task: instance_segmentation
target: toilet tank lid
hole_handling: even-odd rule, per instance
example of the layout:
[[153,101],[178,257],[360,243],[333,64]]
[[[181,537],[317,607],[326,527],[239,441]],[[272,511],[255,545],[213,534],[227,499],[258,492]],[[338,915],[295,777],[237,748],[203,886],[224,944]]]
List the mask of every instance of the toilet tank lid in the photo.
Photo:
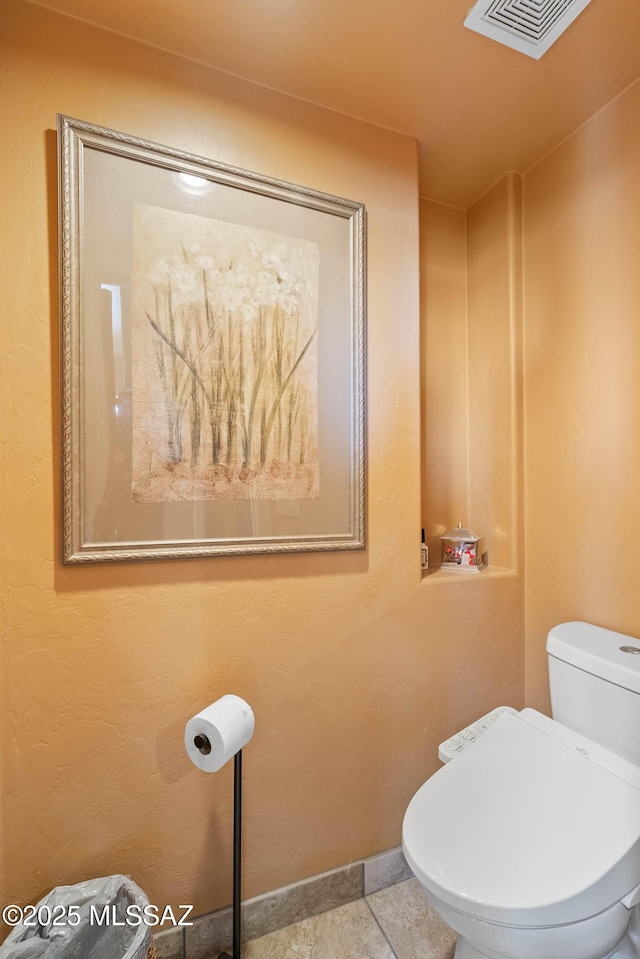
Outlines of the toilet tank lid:
[[550,630],[547,640],[547,652],[551,656],[619,686],[640,694],[640,640],[633,637],[583,622],[576,621],[560,624]]

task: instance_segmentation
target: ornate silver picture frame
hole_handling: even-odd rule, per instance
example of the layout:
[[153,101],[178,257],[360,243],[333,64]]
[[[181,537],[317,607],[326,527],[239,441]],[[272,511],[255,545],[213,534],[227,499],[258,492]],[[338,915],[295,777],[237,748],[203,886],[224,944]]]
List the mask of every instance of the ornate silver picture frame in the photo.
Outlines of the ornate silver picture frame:
[[225,555],[364,549],[365,541],[365,210],[362,204],[287,183],[64,116],[58,117],[60,238],[62,459],[62,563],[68,565],[195,558]]

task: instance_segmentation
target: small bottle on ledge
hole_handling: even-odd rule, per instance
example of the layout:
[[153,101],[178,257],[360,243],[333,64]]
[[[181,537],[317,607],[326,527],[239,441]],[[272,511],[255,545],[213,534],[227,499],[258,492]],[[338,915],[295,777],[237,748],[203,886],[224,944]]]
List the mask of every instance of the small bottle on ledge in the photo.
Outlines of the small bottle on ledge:
[[421,534],[421,568],[426,571],[429,567],[428,554],[428,547],[425,540],[425,531],[422,527]]

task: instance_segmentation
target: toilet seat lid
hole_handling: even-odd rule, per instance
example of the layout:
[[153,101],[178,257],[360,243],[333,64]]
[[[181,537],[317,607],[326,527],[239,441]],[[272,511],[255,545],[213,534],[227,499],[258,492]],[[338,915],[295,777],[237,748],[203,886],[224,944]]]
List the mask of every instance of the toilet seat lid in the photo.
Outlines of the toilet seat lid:
[[616,903],[640,882],[640,769],[532,709],[526,709],[517,715],[506,713],[470,747],[430,778],[418,791],[407,808],[403,826],[403,847],[410,866],[427,889],[452,907],[478,918],[509,925],[541,926],[567,923],[592,916]]

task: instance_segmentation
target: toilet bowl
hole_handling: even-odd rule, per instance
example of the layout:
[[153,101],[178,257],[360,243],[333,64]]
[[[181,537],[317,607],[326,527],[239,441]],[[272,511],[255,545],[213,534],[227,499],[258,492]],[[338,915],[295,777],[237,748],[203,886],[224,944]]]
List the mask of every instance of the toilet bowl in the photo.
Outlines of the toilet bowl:
[[519,713],[505,713],[476,742],[429,779],[413,797],[403,821],[403,848],[408,862],[436,910],[459,935],[455,959],[636,959],[640,956],[640,924],[637,915],[640,898],[640,767],[579,733],[529,708]]

